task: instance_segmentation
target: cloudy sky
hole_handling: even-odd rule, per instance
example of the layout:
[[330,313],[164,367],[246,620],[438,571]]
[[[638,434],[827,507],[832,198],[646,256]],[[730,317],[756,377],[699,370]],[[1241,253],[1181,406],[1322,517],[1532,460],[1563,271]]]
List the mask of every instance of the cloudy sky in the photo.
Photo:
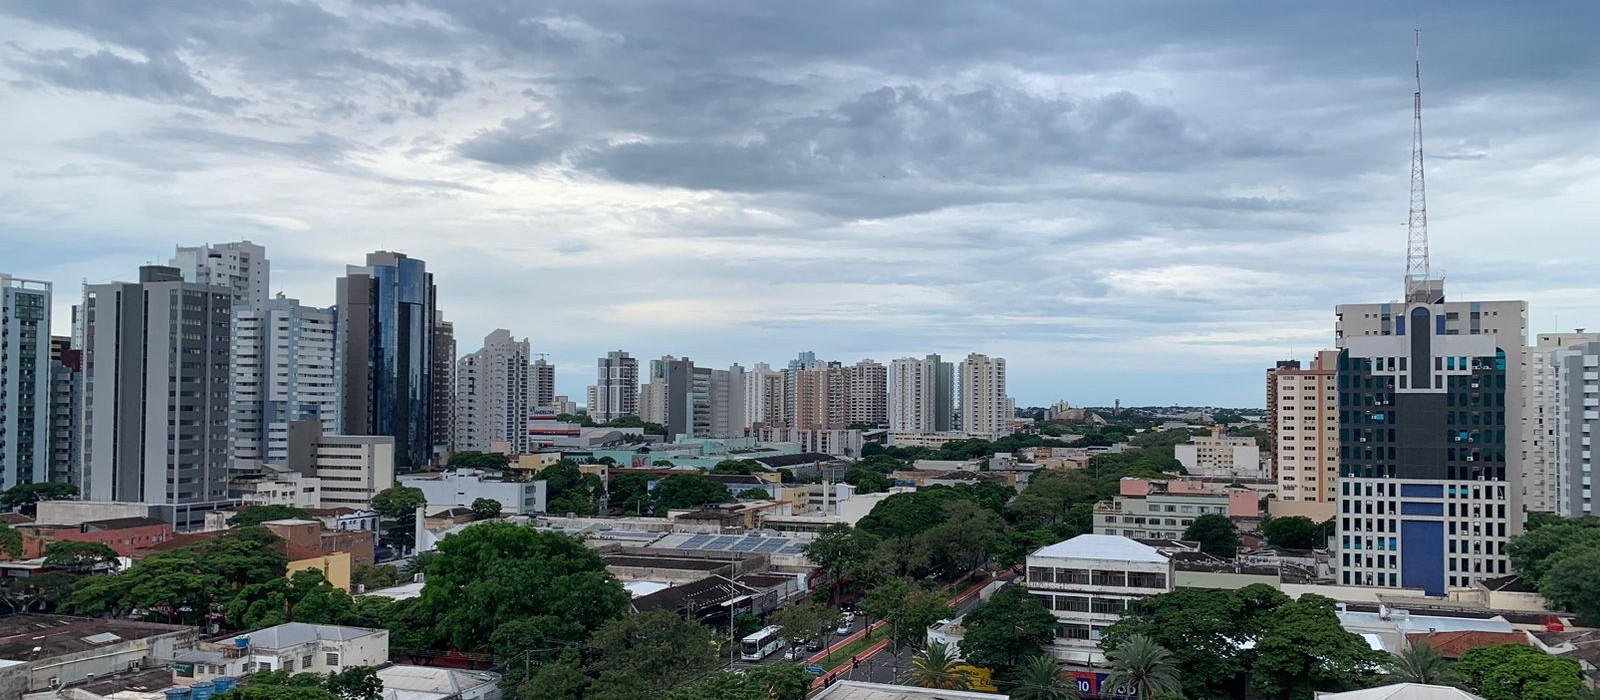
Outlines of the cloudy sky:
[[599,354],[618,347],[645,358],[670,353],[713,365],[785,361],[802,349],[838,360],[977,351],[1006,357],[1018,402],[1263,404],[1262,371],[1275,360],[1329,344],[1335,303],[1391,300],[1401,292],[1411,133],[1411,28],[1423,26],[1433,259],[1455,298],[1527,298],[1535,331],[1600,325],[1600,82],[1600,3],[1352,3],[912,0],[709,1],[505,0],[291,2],[4,0],[0,8],[0,272],[56,281],[60,322],[80,282],[132,278],[139,263],[165,262],[174,245],[249,239],[269,246],[274,288],[313,304],[331,304],[335,277],[371,249],[399,250],[428,261],[465,352],[496,326],[527,336],[560,367],[560,390],[580,398]]

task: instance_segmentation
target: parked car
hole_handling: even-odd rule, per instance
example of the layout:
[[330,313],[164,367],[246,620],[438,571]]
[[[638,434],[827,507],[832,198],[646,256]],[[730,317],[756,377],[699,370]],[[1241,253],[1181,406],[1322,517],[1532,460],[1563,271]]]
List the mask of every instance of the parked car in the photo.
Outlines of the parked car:
[[806,651],[817,652],[822,650],[822,645],[820,639],[814,638],[805,642],[805,647]]

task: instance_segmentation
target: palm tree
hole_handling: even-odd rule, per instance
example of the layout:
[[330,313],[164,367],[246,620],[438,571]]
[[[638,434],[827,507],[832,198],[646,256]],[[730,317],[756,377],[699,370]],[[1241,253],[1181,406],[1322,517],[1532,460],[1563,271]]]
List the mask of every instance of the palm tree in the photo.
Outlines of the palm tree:
[[1113,688],[1127,688],[1133,690],[1136,698],[1148,700],[1159,694],[1182,692],[1176,663],[1172,660],[1172,653],[1147,636],[1135,634],[1126,638],[1124,642],[1106,654],[1111,670],[1102,686]]
[[1419,641],[1406,650],[1396,654],[1384,663],[1383,671],[1386,679],[1398,683],[1411,683],[1435,685],[1452,685],[1456,678],[1450,663],[1434,648],[1427,641]]
[[1061,664],[1048,654],[1032,657],[1018,672],[1015,684],[1010,693],[1011,700],[1075,700],[1079,697],[1075,683],[1065,679]]
[[970,680],[967,674],[957,669],[961,662],[948,646],[942,643],[935,642],[913,656],[910,665],[909,678],[911,683],[921,687],[960,691],[969,689]]

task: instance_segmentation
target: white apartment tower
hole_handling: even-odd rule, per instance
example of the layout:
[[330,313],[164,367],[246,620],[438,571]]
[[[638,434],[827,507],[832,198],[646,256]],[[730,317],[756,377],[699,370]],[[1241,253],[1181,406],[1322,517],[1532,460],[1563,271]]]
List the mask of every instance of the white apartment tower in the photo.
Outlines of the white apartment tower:
[[1600,341],[1565,346],[1550,355],[1556,377],[1552,399],[1549,403],[1554,405],[1555,467],[1553,471],[1555,513],[1569,517],[1597,515],[1593,500],[1592,482],[1595,475],[1593,449],[1593,440],[1600,431]]
[[597,378],[591,403],[588,410],[591,419],[599,423],[606,423],[625,415],[638,415],[639,380],[638,361],[625,352],[619,350],[611,352],[597,361]]
[[885,366],[871,359],[863,359],[848,369],[848,423],[869,425],[875,428],[885,426],[888,422],[887,390],[888,372]]
[[[1566,471],[1560,457],[1561,438],[1556,414],[1568,399],[1562,388],[1575,386],[1572,377],[1562,376],[1561,362],[1571,356],[1573,348],[1600,341],[1600,333],[1583,332],[1580,328],[1578,332],[1537,334],[1535,346],[1528,348],[1526,389],[1524,395],[1522,488],[1526,510],[1550,513],[1564,513],[1571,504],[1570,495],[1558,495],[1558,483]],[[1576,379],[1581,382],[1581,373]]]
[[270,266],[263,246],[245,241],[177,248],[170,265],[178,269],[186,282],[227,287],[233,290],[233,304],[260,308],[269,300]]
[[746,387],[744,396],[745,404],[743,421],[746,427],[762,426],[769,427],[782,425],[784,418],[784,378],[781,372],[773,370],[771,366],[765,363],[759,363],[745,373]]
[[465,356],[457,362],[454,402],[455,408],[454,444],[457,450],[485,452],[493,450],[497,442],[502,444],[516,454],[527,452],[529,447],[527,424],[532,408],[530,345],[527,339],[516,340],[507,329],[498,329],[485,336],[483,348]]
[[0,489],[8,489],[19,484],[48,481],[52,457],[51,420],[52,375],[50,325],[52,287],[49,282],[21,279],[0,273]]
[[289,424],[302,421],[317,421],[330,433],[337,429],[338,396],[335,369],[335,327],[333,310],[306,306],[281,294],[260,306],[235,305],[232,318],[230,422],[231,449],[235,468],[252,469],[262,464],[284,465],[288,462]]
[[530,368],[529,385],[530,407],[537,408],[545,408],[552,407],[555,402],[555,366],[542,358],[534,361]]
[[734,364],[727,370],[711,370],[709,390],[710,426],[709,431],[711,437],[736,437],[743,436],[747,427],[744,421],[744,413],[748,404],[745,395],[748,385],[747,371],[738,364]]
[[1008,434],[1012,416],[1007,413],[1006,375],[1004,359],[973,353],[961,362],[957,373],[960,413],[963,431],[973,437],[993,440]]

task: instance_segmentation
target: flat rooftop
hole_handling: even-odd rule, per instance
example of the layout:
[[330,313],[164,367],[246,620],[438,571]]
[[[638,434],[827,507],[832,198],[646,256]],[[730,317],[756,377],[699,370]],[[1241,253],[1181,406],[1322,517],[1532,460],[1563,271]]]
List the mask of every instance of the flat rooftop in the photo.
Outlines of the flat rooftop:
[[183,626],[120,620],[109,620],[38,614],[22,614],[0,618],[0,660],[29,661],[103,648],[125,642],[175,633],[194,633],[194,628]]

